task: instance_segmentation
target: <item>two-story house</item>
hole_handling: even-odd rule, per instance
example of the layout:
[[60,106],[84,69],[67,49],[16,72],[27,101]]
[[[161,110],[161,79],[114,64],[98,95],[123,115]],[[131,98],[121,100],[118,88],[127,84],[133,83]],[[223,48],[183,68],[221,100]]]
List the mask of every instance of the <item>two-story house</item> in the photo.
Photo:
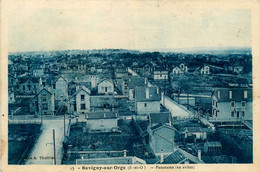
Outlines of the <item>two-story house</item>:
[[230,87],[230,88],[215,88],[212,94],[212,116],[209,117],[209,120],[213,122],[236,121],[248,120],[252,120],[253,116],[253,97],[252,88],[234,88]]
[[210,73],[210,67],[206,65],[200,69],[200,73],[203,75],[209,75]]
[[149,87],[144,86],[140,87],[135,87],[135,109],[138,115],[145,114],[156,113],[160,112],[160,105],[161,95],[158,87]]
[[35,114],[36,115],[54,115],[54,94],[46,88],[42,88],[34,97],[29,100],[29,102],[30,112]]
[[77,115],[84,114],[90,111],[90,93],[91,93],[89,89],[84,86],[81,86],[76,88],[76,92],[71,96],[69,97],[67,101],[68,111],[71,114]]

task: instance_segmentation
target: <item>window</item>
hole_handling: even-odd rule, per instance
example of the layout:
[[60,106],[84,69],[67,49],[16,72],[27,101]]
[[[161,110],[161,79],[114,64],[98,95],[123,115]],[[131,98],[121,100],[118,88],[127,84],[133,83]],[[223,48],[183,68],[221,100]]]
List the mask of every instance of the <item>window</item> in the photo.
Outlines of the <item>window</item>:
[[245,111],[242,111],[242,117],[246,116],[245,115]]
[[148,104],[144,103],[144,107],[147,107],[147,105]]
[[84,101],[85,99],[85,95],[81,95],[81,101]]
[[234,117],[234,111],[231,112],[231,117]]
[[216,110],[216,118],[218,116],[218,112],[220,111]]
[[233,100],[231,103],[231,107],[235,107],[235,102]]
[[214,107],[214,100],[212,100],[212,104]]
[[47,101],[47,95],[43,94],[42,97],[42,101],[45,102]]
[[34,85],[34,90],[36,90],[36,85]]
[[218,91],[218,98],[220,98],[220,91]]
[[85,110],[86,108],[85,104],[81,104],[81,110]]
[[105,87],[105,92],[107,92],[107,87]]
[[29,91],[31,90],[31,85],[29,85],[27,86]]
[[48,107],[46,103],[45,103],[43,104],[42,105],[42,109],[44,110],[48,110]]
[[216,102],[216,108],[218,106],[218,102]]
[[232,99],[232,91],[229,91],[229,99]]
[[239,110],[237,113],[237,118],[239,118]]
[[56,89],[56,84],[53,84],[53,89]]
[[244,98],[246,99],[248,96],[248,92],[246,91],[244,91]]
[[245,101],[242,101],[241,104],[244,108],[245,105]]

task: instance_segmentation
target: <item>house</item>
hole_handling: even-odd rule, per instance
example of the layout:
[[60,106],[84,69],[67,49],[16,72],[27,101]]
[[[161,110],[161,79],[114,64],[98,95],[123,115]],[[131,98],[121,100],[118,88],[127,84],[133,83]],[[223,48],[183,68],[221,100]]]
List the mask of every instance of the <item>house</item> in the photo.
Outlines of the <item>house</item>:
[[163,157],[161,157],[160,161],[159,161],[155,164],[204,164],[204,163],[201,159],[201,153],[202,152],[198,151],[198,157],[195,156],[179,148],[177,148],[174,152],[167,156]]
[[71,96],[69,98],[67,101],[68,106],[68,110],[70,114],[78,115],[83,114],[84,114],[90,111],[90,90],[84,86],[81,86],[76,88],[76,92]]
[[147,130],[149,135],[149,145],[152,151],[152,152],[155,156],[166,155],[167,155],[173,152],[175,147],[174,136],[175,138],[175,133],[176,129],[170,124],[170,125],[161,123],[161,124],[156,125],[151,127],[152,126],[148,126]]
[[89,132],[97,132],[95,131],[103,132],[107,132],[118,131],[118,113],[113,111],[103,111],[99,112],[91,112],[86,114],[86,127]]
[[98,93],[101,94],[113,94],[114,92],[114,86],[113,81],[106,79],[104,80],[102,80],[98,85]]
[[172,69],[172,74],[175,75],[180,75],[184,74],[184,71],[177,66]]
[[142,76],[147,78],[151,78],[151,77],[153,73],[153,65],[150,63],[145,63],[142,68],[141,74]]
[[212,114],[213,115],[209,116],[209,121],[214,122],[229,122],[248,120],[252,120],[253,116],[253,95],[252,88],[237,88],[228,87],[224,88],[216,88],[213,90],[212,97]]
[[211,129],[210,128],[194,127],[185,127],[182,129],[184,136],[184,138],[187,139],[188,137],[192,137],[192,136],[197,140],[206,140],[207,138],[207,134],[211,132]]
[[138,87],[143,86],[147,86],[148,84],[147,78],[141,77],[131,77],[130,79],[129,77],[128,90],[128,96],[129,100],[134,100],[135,96],[135,88]]
[[204,152],[206,153],[213,154],[217,154],[221,153],[222,149],[222,144],[218,141],[211,141],[213,142],[208,142],[204,143]]
[[154,82],[155,81],[161,81],[168,80],[168,71],[163,69],[155,69],[153,75]]
[[97,158],[80,159],[76,159],[76,165],[95,165],[93,164],[100,165],[113,165],[134,164],[145,164],[147,163],[143,160],[137,157],[133,156],[127,156],[123,157],[115,157]]
[[185,73],[189,72],[188,71],[188,67],[183,63],[182,62],[179,66],[181,70]]
[[160,111],[160,105],[161,95],[158,87],[147,87],[144,86],[140,87],[136,87],[135,90],[135,109],[138,115],[142,114],[159,113]]
[[46,88],[42,88],[34,97],[29,100],[29,102],[30,112],[35,114],[36,115],[54,115],[54,94],[51,92]]
[[59,105],[62,102],[66,102],[68,99],[68,82],[63,76],[59,76],[56,80],[54,80],[52,87],[53,91],[55,95],[55,104]]
[[18,92],[21,94],[32,95],[33,93],[33,95],[37,93],[42,87],[40,84],[40,82],[39,78],[27,76],[23,77],[22,77],[18,79],[18,83],[17,84],[19,85]]
[[203,75],[209,75],[210,73],[210,67],[206,65],[200,69],[200,73]]

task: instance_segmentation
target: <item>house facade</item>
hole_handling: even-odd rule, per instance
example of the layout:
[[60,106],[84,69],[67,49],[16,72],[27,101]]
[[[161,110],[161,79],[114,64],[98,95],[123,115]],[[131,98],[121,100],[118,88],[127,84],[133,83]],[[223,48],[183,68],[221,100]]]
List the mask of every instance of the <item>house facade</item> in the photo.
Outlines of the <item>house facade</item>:
[[201,68],[200,73],[203,75],[209,75],[210,73],[210,67],[209,66],[205,66]]
[[44,88],[39,92],[31,99],[29,101],[30,112],[35,114],[36,115],[54,115],[54,94],[50,92],[50,91],[45,88]]
[[58,105],[61,101],[65,101],[64,102],[68,100],[68,82],[64,77],[60,76],[54,81],[53,87],[53,91],[55,95],[55,100]]
[[224,122],[235,121],[252,120],[253,116],[253,97],[252,88],[234,88],[230,87],[232,88],[217,88],[213,91],[212,98],[212,114],[209,118],[210,121],[215,122]]
[[166,70],[155,70],[153,74],[153,78],[155,81],[168,80],[168,71]]
[[167,155],[173,152],[175,147],[176,146],[174,141],[175,133],[176,130],[173,126],[165,124],[159,124],[152,127],[148,127],[149,139],[149,145],[152,151],[155,156],[166,155]]
[[113,81],[105,79],[106,80],[101,81],[98,85],[98,93],[101,94],[113,94],[114,92],[114,86]]
[[79,115],[85,114],[86,113],[90,111],[90,90],[84,86],[78,88],[74,94],[69,98],[67,102],[68,104],[68,110],[70,114]]
[[184,72],[177,66],[172,69],[172,74],[175,75],[182,75]]
[[138,114],[140,115],[145,114],[156,113],[160,112],[160,105],[161,95],[158,87],[136,87],[135,90],[135,109],[137,113]]

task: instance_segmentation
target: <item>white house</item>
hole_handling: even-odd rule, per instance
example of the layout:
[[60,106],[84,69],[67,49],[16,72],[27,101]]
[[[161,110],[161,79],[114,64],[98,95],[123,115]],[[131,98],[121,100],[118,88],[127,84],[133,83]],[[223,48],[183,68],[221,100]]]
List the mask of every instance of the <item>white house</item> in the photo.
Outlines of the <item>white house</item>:
[[202,67],[200,71],[202,75],[209,75],[210,73],[210,67],[206,65],[207,66]]
[[214,89],[212,96],[212,114],[209,118],[210,121],[215,122],[220,121],[218,122],[223,122],[248,120],[252,120],[253,116],[253,97],[252,88],[234,88],[230,87],[232,88],[218,88]]
[[95,112],[87,113],[86,116],[86,126],[89,132],[97,132],[95,131],[103,132],[107,132],[118,131],[118,113],[113,111],[104,111],[102,112]]
[[182,70],[177,66],[172,69],[172,74],[175,75],[182,75],[184,73],[183,70]]
[[179,66],[182,71],[186,73],[187,71],[188,73],[188,67],[183,63],[182,62]]
[[148,130],[149,136],[149,145],[152,151],[155,156],[168,155],[173,152],[176,145],[174,140],[175,134],[176,129],[172,126],[167,124],[159,124],[152,127],[150,127],[148,126],[147,132]]
[[76,92],[71,96],[69,98],[67,102],[68,108],[69,113],[77,115],[84,114],[90,111],[90,90],[84,86],[80,87],[79,89],[78,86]]
[[113,81],[106,79],[102,81],[98,84],[98,93],[101,94],[113,94],[114,92],[114,86]]
[[145,114],[156,113],[160,112],[160,105],[161,95],[158,87],[148,87],[142,86],[144,87],[136,87],[135,90],[135,107],[137,114]]
[[168,71],[166,70],[155,70],[153,75],[153,79],[156,81],[164,80],[168,80]]
[[67,101],[68,97],[68,82],[63,76],[59,76],[54,82],[53,87],[53,91],[55,95],[55,103],[57,103],[58,105],[62,102],[60,101]]

